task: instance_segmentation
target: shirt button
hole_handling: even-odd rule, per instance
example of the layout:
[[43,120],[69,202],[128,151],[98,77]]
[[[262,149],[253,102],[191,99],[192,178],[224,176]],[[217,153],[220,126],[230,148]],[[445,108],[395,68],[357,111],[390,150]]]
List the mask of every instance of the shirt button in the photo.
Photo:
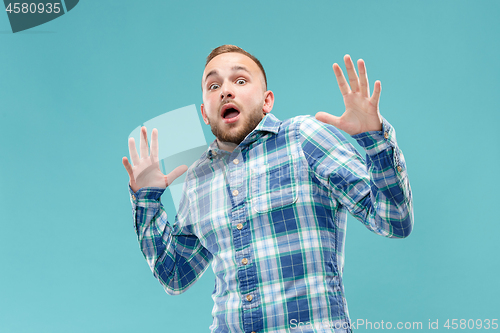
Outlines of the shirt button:
[[239,191],[237,190],[235,190],[232,192],[233,196],[237,196],[239,193]]
[[238,226],[236,226],[238,230],[240,230],[244,227],[243,226],[240,222],[239,224],[236,225]]
[[235,165],[239,163],[239,160],[238,159],[234,159],[233,162]]
[[135,195],[132,195],[132,198],[135,202],[136,198]]
[[246,298],[247,301],[250,302],[254,299],[253,298],[252,295],[247,295]]
[[241,262],[242,262],[243,265],[247,265],[248,263],[248,259],[247,258],[243,258]]
[[398,173],[399,172],[401,172],[403,170],[401,166],[397,166]]
[[389,138],[389,136],[388,132],[385,132],[384,134],[384,138],[387,139]]

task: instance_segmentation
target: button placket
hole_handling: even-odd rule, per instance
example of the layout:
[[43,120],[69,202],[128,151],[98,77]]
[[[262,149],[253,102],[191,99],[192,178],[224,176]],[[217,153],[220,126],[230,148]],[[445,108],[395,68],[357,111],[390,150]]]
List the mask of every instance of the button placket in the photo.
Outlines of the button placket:
[[[244,168],[238,166],[238,165],[242,159],[241,157],[241,152],[239,152],[236,158],[234,158],[230,163],[228,160],[229,176],[230,181],[229,185],[232,190],[231,193],[233,197],[237,197],[237,196],[245,191],[241,188],[243,184],[244,174],[243,175]],[[242,200],[241,195],[237,201]]]

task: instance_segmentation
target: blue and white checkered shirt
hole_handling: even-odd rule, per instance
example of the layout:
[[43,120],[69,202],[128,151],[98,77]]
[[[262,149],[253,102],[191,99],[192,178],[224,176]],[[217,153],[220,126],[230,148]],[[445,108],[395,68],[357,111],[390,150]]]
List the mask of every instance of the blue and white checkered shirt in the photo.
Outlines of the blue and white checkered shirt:
[[375,233],[391,238],[403,238],[410,234],[413,224],[412,196],[403,155],[397,146],[394,129],[384,119],[383,131],[367,132],[353,136],[367,152],[366,162],[335,127],[320,122],[310,116],[299,116],[282,122],[269,113],[232,153],[218,149],[215,140],[200,159],[188,169],[178,213],[172,226],[159,199],[164,189],[144,188],[135,193],[130,190],[136,231],[141,248],[151,269],[168,294],[179,294],[187,290],[204,272],[211,262],[216,279],[214,299],[212,332],[351,332],[342,279],[347,211]]

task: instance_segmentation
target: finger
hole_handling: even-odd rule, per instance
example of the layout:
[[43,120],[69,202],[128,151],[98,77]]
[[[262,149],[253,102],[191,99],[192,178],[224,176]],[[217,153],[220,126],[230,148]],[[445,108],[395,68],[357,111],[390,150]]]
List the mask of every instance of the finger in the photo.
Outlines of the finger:
[[340,117],[337,117],[325,112],[318,112],[315,116],[316,119],[324,123],[332,125],[336,127],[338,127]]
[[131,181],[135,180],[134,179],[132,166],[129,162],[126,156],[122,158],[122,163],[124,166],[129,176]]
[[369,89],[369,85],[367,76],[366,67],[364,61],[360,58],[357,63],[358,67],[359,76],[360,88],[360,92],[363,97],[369,98],[370,96]]
[[374,105],[378,105],[380,97],[381,91],[381,82],[378,80],[377,80],[374,85],[374,89],[372,97],[370,99],[370,103]]
[[137,152],[137,151],[134,138],[129,138],[128,142],[129,148],[129,154],[133,164],[136,165],[140,162],[140,158]]
[[177,178],[187,171],[188,167],[185,165],[181,165],[176,168],[166,176],[165,175],[166,181],[166,186],[168,186],[174,182]]
[[350,56],[349,55],[345,55],[344,59],[347,73],[349,78],[350,87],[353,92],[359,92],[359,82],[357,74],[352,60]]
[[151,141],[152,139],[151,148],[151,158],[153,158],[153,160],[157,160],[158,158],[158,149],[159,151],[158,142],[158,132],[156,128],[154,128],[151,135]]
[[145,126],[144,125],[141,129],[140,140],[140,157],[143,158],[147,158],[149,155],[148,149],[147,130]]
[[339,87],[339,89],[341,93],[343,96],[349,93],[350,91],[349,85],[348,85],[346,80],[340,67],[337,63],[334,63],[333,68]]

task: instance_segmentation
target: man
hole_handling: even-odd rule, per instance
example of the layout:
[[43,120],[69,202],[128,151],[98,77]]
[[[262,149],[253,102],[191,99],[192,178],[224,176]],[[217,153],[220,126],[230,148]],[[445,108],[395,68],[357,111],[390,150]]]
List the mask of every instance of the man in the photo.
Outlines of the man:
[[[413,222],[412,198],[403,156],[396,143],[394,128],[380,116],[378,105],[382,85],[377,80],[371,97],[364,62],[358,61],[359,78],[349,55],[344,57],[350,86],[337,63],[332,66],[347,108],[340,118],[321,112],[315,117],[301,116],[279,122],[271,113],[275,95],[268,89],[264,68],[256,58],[236,46],[224,45],[213,50],[208,57],[202,79],[203,101],[201,112],[205,123],[210,125],[216,139],[198,161],[188,169],[179,210],[174,224],[170,225],[159,199],[166,186],[186,170],[186,166],[179,167],[165,177],[159,169],[157,131],[153,128],[150,156],[148,150],[146,129],[142,127],[140,145],[141,157],[137,154],[133,138],[128,141],[133,168],[124,156],[123,163],[130,177],[130,190],[136,229],[142,250],[154,274],[169,294],[179,294],[188,289],[203,273],[211,262],[216,276],[212,332],[351,332],[342,278],[346,217],[347,210],[373,231],[386,237],[403,238],[411,233]],[[366,162],[336,128],[353,136],[367,152]]]

